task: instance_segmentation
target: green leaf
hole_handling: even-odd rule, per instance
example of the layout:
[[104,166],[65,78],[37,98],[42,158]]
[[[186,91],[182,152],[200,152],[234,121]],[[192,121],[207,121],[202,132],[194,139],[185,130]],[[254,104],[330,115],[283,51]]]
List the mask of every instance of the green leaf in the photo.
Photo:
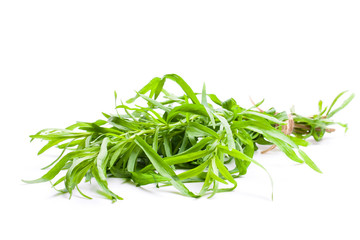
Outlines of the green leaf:
[[162,158],[140,137],[136,135],[135,140],[136,144],[141,148],[148,157],[151,162],[157,171],[164,177],[172,179],[170,181],[174,187],[178,189],[181,193],[187,196],[196,197],[198,196],[188,190],[168,164],[166,164]]
[[162,78],[170,79],[176,82],[183,90],[186,94],[192,101],[195,104],[200,104],[199,100],[197,99],[196,95],[188,84],[179,76],[175,74],[167,74]]
[[114,116],[113,116],[108,119],[109,124],[110,124],[118,129],[122,130],[123,131],[134,130],[138,130],[139,129],[136,123],[134,122],[129,121],[120,117]]
[[214,114],[220,121],[221,123],[224,127],[226,132],[227,138],[227,144],[230,151],[234,148],[235,148],[235,144],[232,131],[229,124],[225,118],[219,115],[215,114]]
[[268,114],[254,111],[247,110],[245,113],[241,113],[245,116],[252,119],[254,115],[255,116],[260,117],[265,119],[273,123],[280,124],[278,125],[283,125],[284,123],[276,118]]
[[103,139],[100,150],[96,159],[96,165],[98,174],[101,180],[106,180],[106,171],[107,159],[108,153],[107,146],[109,142],[109,137],[108,139],[107,137]]
[[336,103],[339,98],[348,91],[344,91],[342,92],[336,96],[332,103],[328,109],[327,114],[326,112],[327,117],[331,111],[333,107]]
[[[321,113],[322,112],[323,102],[321,99],[318,103],[319,114],[320,113]],[[320,114],[320,115],[321,115],[322,114]]]
[[187,179],[200,175],[205,169],[208,165],[208,161],[207,161],[203,163],[194,168],[179,174],[178,177],[182,180]]
[[38,155],[42,154],[43,153],[50,148],[64,141],[65,140],[67,139],[58,139],[50,141],[42,148],[41,149],[38,153]]
[[209,117],[209,116],[204,106],[200,104],[182,104],[182,105],[175,107],[170,111],[167,118],[167,122],[172,122],[170,121],[180,113],[188,113]]
[[104,191],[105,195],[106,196],[114,202],[117,200],[122,200],[124,199],[114,193],[108,188],[108,184],[106,179],[102,179],[99,174],[98,169],[95,165],[93,168],[92,166],[92,174],[96,180],[98,184],[102,189]]
[[269,125],[260,122],[250,121],[243,121],[241,122],[236,122],[231,126],[234,128],[246,128],[253,131],[257,132],[263,135],[268,140],[273,143],[291,159],[296,162],[303,163],[304,161],[297,156],[295,152],[292,148],[298,149],[298,146],[287,136],[280,131],[275,129]]
[[159,151],[158,150],[158,141],[159,129],[161,128],[157,127],[155,131],[154,137],[153,140],[153,144],[152,146],[155,152]]
[[49,181],[53,179],[63,168],[67,162],[75,158],[77,158],[84,157],[90,154],[93,154],[86,151],[75,151],[67,154],[62,158],[59,161],[54,167],[49,170],[46,174],[39,178],[34,180],[22,180],[23,182],[28,183],[37,183]]
[[212,101],[216,104],[220,106],[222,106],[222,101],[220,100],[219,99],[215,94],[208,94],[208,95]]
[[220,138],[218,134],[216,132],[209,128],[205,126],[195,122],[190,122],[188,126],[186,131],[189,136],[198,137],[207,136],[211,136],[216,139],[218,139]]
[[295,137],[291,136],[288,136],[296,145],[301,146],[308,146],[310,143],[307,141],[300,138]]
[[68,146],[71,145],[72,141],[73,143],[73,140],[68,143],[67,144],[63,149],[59,156],[51,163],[48,165],[42,168],[41,170],[44,170],[50,167],[54,164],[60,159],[61,159],[62,155],[64,154],[67,149]]
[[34,135],[30,135],[30,138],[35,139],[40,139],[44,140],[53,141],[63,139],[63,140],[75,138],[87,137],[90,134],[88,133],[73,132],[66,129],[45,129],[40,132]]
[[153,183],[166,182],[171,180],[171,179],[152,172],[148,173],[131,172],[131,177],[134,182],[135,183],[139,185],[145,185]]
[[[249,110],[255,108],[260,107],[258,106],[262,105],[265,100],[266,99],[262,99],[261,101],[252,106]],[[250,97],[250,99],[251,99],[251,98]]]
[[212,110],[210,108],[207,102],[207,98],[206,89],[205,83],[204,82],[202,93],[202,99],[201,103],[205,108],[205,109],[207,112],[210,118],[211,123],[213,128],[215,128],[215,124],[216,125]]
[[222,107],[230,111],[231,111],[233,107],[237,106],[237,105],[236,101],[232,98],[231,98],[223,102],[222,103]]
[[185,151],[182,152],[178,155],[188,154],[186,153],[196,152],[202,149],[207,145],[213,142],[213,138],[209,137],[205,137],[207,138],[204,138],[195,144],[190,148]]
[[92,198],[86,195],[81,191],[80,190],[76,184],[76,188],[80,194],[84,197],[88,199],[92,199]]
[[[138,93],[143,94],[147,93],[148,91],[156,89],[156,87],[157,87],[159,83],[162,79],[158,77],[156,77],[154,78],[140,90],[139,89]],[[136,96],[126,101],[126,103],[132,103],[141,95],[137,94],[136,95]]]
[[[159,113],[158,113],[154,110],[150,108],[139,107],[143,110],[145,111],[149,111],[156,117],[153,117],[153,119],[161,123],[166,124],[168,123],[161,117]],[[149,115],[152,117],[150,113]]]
[[[185,154],[168,157],[163,158],[163,161],[170,166],[173,165],[190,162],[204,157],[211,153],[211,151],[207,150],[202,150],[204,151],[193,152]],[[154,169],[154,167],[153,165],[149,165],[140,170],[140,172],[146,172]]]
[[[204,183],[201,190],[200,191],[199,195],[202,196],[206,194],[206,193],[209,189],[211,185],[214,181],[212,177],[213,173],[212,170],[213,172],[212,165],[212,160],[213,159],[209,160],[208,169],[204,182]],[[214,195],[210,195],[211,198]]]
[[53,184],[52,183],[52,187],[55,187],[56,186],[65,180],[66,176],[64,176],[60,178]]
[[[233,149],[230,151],[227,147],[219,145],[218,148],[225,152],[227,154],[235,158],[241,159],[246,161],[251,162],[255,164],[261,168],[266,172],[269,177],[271,182],[272,191],[273,193],[273,181],[271,176],[267,170],[259,163],[253,159],[247,156],[239,151],[235,149]],[[273,199],[273,195],[272,193],[272,197]]]
[[118,143],[116,147],[117,147],[117,148],[113,154],[112,154],[109,164],[109,168],[111,168],[115,163],[118,159],[125,147],[127,143],[125,140],[124,142],[122,142]]
[[72,190],[79,184],[91,167],[93,160],[94,156],[85,156],[87,157],[77,158],[73,161],[71,166],[67,172],[66,175],[65,182],[65,186],[67,190],[70,194],[71,197],[72,193]]
[[305,152],[299,149],[299,151],[298,149],[299,153],[304,160],[306,164],[314,170],[320,173],[322,173],[322,172],[313,161],[309,158]]
[[165,112],[169,112],[170,110],[169,108],[164,106],[164,105],[157,101],[146,96],[142,94],[139,94],[140,98],[141,97],[152,105],[155,106],[160,109],[164,110]]
[[154,92],[155,92],[154,99],[157,99],[161,92],[163,88],[165,81],[164,77],[163,79],[162,79],[159,81],[157,86]]
[[[78,122],[66,128],[66,130],[73,130],[77,128],[83,127],[87,127],[92,125],[101,126],[106,124],[108,122],[104,120],[99,119],[101,120],[98,120],[92,123],[86,122]],[[105,115],[110,117],[109,115],[102,113]]]
[[218,168],[221,175],[230,182],[234,185],[233,189],[237,187],[237,183],[232,176],[228,170],[225,166],[224,163],[221,162],[218,156],[215,156],[215,160],[217,168]]
[[136,163],[138,156],[141,150],[141,148],[137,147],[135,147],[133,151],[132,151],[128,160],[127,169],[130,173],[131,172],[135,171]]
[[[348,98],[343,102],[341,106],[334,110],[330,112],[331,109],[334,103],[337,99],[335,99],[332,105],[329,109],[328,111],[327,118],[330,118],[338,112],[344,108],[352,101],[355,96],[355,94],[351,94],[349,98]],[[336,97],[338,98],[340,96]]]

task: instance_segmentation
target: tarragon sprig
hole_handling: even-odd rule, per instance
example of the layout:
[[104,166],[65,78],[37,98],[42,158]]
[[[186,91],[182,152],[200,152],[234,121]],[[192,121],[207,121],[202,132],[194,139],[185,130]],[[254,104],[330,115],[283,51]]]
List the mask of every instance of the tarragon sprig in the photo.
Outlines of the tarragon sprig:
[[[293,161],[306,164],[317,172],[322,172],[301,148],[309,144],[304,139],[312,136],[318,141],[329,131],[328,126],[334,124],[347,125],[331,121],[330,118],[349,103],[355,95],[350,96],[340,107],[333,110],[335,103],[345,92],[340,94],[329,107],[323,108],[320,100],[318,114],[310,117],[303,117],[295,113],[288,114],[284,112],[278,113],[272,108],[267,111],[256,110],[262,102],[250,108],[240,107],[233,98],[222,101],[214,94],[207,94],[205,85],[200,94],[195,93],[181,77],[175,74],[168,74],[161,78],[155,78],[138,91],[135,96],[126,102],[116,106],[116,114],[103,114],[106,119],[93,122],[78,122],[64,129],[45,129],[31,136],[31,139],[39,139],[47,142],[39,152],[41,154],[54,147],[62,150],[61,155],[45,168],[50,170],[38,179],[24,182],[31,183],[47,182],[59,177],[53,186],[63,183],[64,187],[61,192],[68,193],[71,197],[75,189],[86,198],[91,198],[81,192],[78,186],[84,179],[88,183],[93,177],[102,190],[103,195],[114,201],[122,198],[109,189],[107,180],[111,177],[128,179],[138,186],[155,183],[164,186],[172,185],[183,195],[197,198],[206,195],[212,196],[218,192],[230,191],[238,187],[235,178],[246,174],[248,166],[252,163],[264,169],[271,179],[270,175],[262,165],[252,158],[259,145],[274,144]],[[165,81],[172,80],[180,86],[185,94],[179,96],[169,93],[164,89]],[[203,186],[199,193],[192,192],[187,185],[192,182],[202,182]],[[291,132],[286,134],[282,131],[289,121],[289,116],[294,120],[294,126]],[[140,98],[147,103],[141,106],[136,103]],[[115,102],[117,102],[117,95],[115,91]]]

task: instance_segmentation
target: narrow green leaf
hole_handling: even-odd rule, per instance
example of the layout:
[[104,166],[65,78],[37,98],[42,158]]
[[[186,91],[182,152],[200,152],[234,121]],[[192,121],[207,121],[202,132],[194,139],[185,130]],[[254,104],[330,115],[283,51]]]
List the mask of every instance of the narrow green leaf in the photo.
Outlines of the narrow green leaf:
[[205,137],[207,138],[204,138],[198,142],[196,143],[190,148],[185,151],[184,151],[180,154],[178,155],[188,154],[186,153],[196,152],[202,149],[209,143],[214,140],[212,139],[214,138],[209,137]]
[[159,131],[159,127],[157,127],[155,131],[154,137],[153,140],[153,144],[152,146],[155,152],[159,151],[158,150],[158,139]]
[[49,181],[51,180],[60,172],[67,162],[74,158],[84,157],[85,156],[89,155],[89,152],[83,151],[75,151],[67,154],[62,158],[61,158],[56,165],[52,168],[44,175],[42,177],[35,180],[22,180],[23,182],[28,183],[37,183]]
[[113,167],[113,166],[118,159],[126,145],[127,142],[120,142],[117,147],[117,150],[112,154],[109,164],[109,168]]
[[206,89],[205,83],[204,82],[202,93],[202,99],[201,103],[205,108],[205,109],[207,112],[210,118],[210,122],[211,122],[213,128],[215,129],[215,125],[216,125],[212,110],[210,108],[207,102],[207,98]]
[[216,104],[220,106],[222,106],[222,101],[220,100],[219,99],[215,94],[208,94],[208,95],[212,101]]
[[162,90],[166,79],[162,78],[164,79],[161,79],[158,83],[158,84],[154,92],[155,93],[154,95],[154,99],[157,99],[160,94]]
[[185,151],[186,148],[188,144],[188,138],[186,132],[187,131],[185,131],[182,141],[180,148],[178,152],[178,154],[180,154]]
[[309,158],[305,152],[300,149],[298,150],[300,155],[304,160],[306,164],[314,170],[320,173],[322,173],[322,172],[313,161]]
[[164,110],[166,112],[170,112],[170,109],[167,107],[166,107],[159,102],[146,96],[142,94],[138,93],[140,97],[141,97],[148,102],[153,105],[159,108],[160,109]]
[[333,107],[336,103],[339,98],[344,94],[349,91],[344,91],[342,92],[336,96],[332,103],[328,109],[327,114],[326,112],[327,117],[331,111]]
[[172,80],[176,82],[183,90],[186,94],[192,101],[195,104],[200,104],[199,100],[197,99],[196,95],[187,83],[179,76],[175,74],[166,74],[163,78],[171,79]]
[[[161,78],[157,77],[154,78],[140,90],[139,89],[138,93],[143,94],[144,94],[151,90],[156,88],[158,85],[158,84],[161,80]],[[139,96],[137,93],[136,96],[126,101],[126,103],[133,103]]]
[[95,165],[93,168],[92,166],[92,174],[96,180],[98,184],[102,189],[105,193],[108,198],[110,198],[114,203],[117,200],[122,200],[124,199],[114,193],[108,188],[108,184],[106,179],[102,179],[99,175],[98,169]]
[[61,158],[65,152],[67,148],[73,141],[72,141],[68,143],[67,144],[64,148],[60,154],[53,162],[46,166],[41,169],[42,170],[44,170],[50,167],[54,164],[60,159],[61,159]]
[[330,118],[338,112],[344,108],[352,101],[355,96],[355,94],[351,94],[350,97],[345,100],[340,107],[334,110],[327,114],[327,118]]
[[211,136],[215,138],[215,139],[219,139],[220,138],[218,134],[213,130],[201,124],[194,122],[190,122],[186,130],[188,135],[193,136]]
[[[227,185],[229,183],[227,182],[221,178],[213,172],[210,172],[210,176],[212,179]],[[212,195],[209,197],[212,197],[216,192],[214,191]]]
[[[219,145],[218,148],[225,152],[227,154],[235,158],[241,159],[246,161],[251,162],[255,164],[261,168],[266,172],[269,177],[271,182],[272,191],[273,193],[273,181],[271,176],[267,170],[259,163],[253,159],[247,156],[239,151],[235,149],[233,149],[230,151],[227,147]],[[272,197],[273,199],[273,195],[272,193]]]
[[72,191],[81,181],[90,168],[93,162],[93,160],[95,156],[93,154],[92,156],[88,156],[74,159],[74,160],[71,165],[66,174],[65,182],[65,186],[67,190],[70,194],[70,196],[72,195]]
[[183,180],[187,179],[200,175],[205,169],[208,165],[209,164],[207,160],[206,162],[203,163],[194,168],[179,174],[179,176],[178,174],[179,179]]
[[[158,113],[154,110],[150,108],[146,108],[140,107],[141,109],[146,111],[150,111],[155,117],[152,118],[159,122],[165,124],[167,124],[167,122],[161,117],[159,113]],[[150,114],[149,114],[150,116],[152,115]]]
[[139,129],[136,123],[122,118],[117,116],[113,116],[108,119],[109,124],[110,124],[119,129],[123,131],[132,130],[137,130]]
[[106,161],[108,154],[107,146],[109,142],[109,137],[108,139],[107,137],[103,139],[100,150],[95,162],[96,162],[97,171],[100,179],[104,181],[106,180],[106,166],[107,162]]
[[218,168],[221,175],[235,186],[232,188],[236,188],[237,184],[237,183],[232,176],[228,170],[225,166],[220,160],[217,155],[216,157],[215,155],[215,160],[217,168]]
[[60,178],[53,184],[52,183],[52,187],[55,187],[56,186],[65,180],[66,176],[64,176]]
[[175,107],[170,111],[167,118],[167,122],[171,122],[172,119],[177,115],[181,113],[188,113],[209,117],[209,116],[204,106],[200,104],[182,104],[182,105]]
[[67,139],[59,139],[55,140],[49,141],[43,148],[42,147],[38,153],[38,155],[42,154],[43,153],[50,148],[64,141],[65,140]]
[[76,188],[80,194],[84,197],[88,199],[92,199],[92,198],[86,195],[81,191],[80,190],[76,184]]
[[141,148],[137,147],[135,147],[133,151],[132,151],[128,160],[127,169],[130,173],[131,172],[135,171],[136,163],[138,156],[141,150]]
[[323,102],[321,99],[318,103],[318,110],[320,114],[322,112]]
[[171,179],[152,172],[148,173],[131,172],[132,176],[131,177],[134,182],[139,185],[145,185],[153,183],[166,182],[171,181]]
[[[201,196],[205,195],[206,193],[209,189],[213,181],[212,174],[212,161],[209,160],[208,168],[204,182],[199,194]],[[212,196],[211,194],[210,197]]]
[[164,146],[166,157],[171,157],[172,155],[172,148],[170,142],[169,136],[167,135],[165,135],[163,136],[164,140]]
[[244,113],[241,113],[245,116],[249,118],[252,118],[254,116],[260,117],[266,119],[271,122],[274,123],[281,125],[285,124],[284,123],[276,118],[268,114],[254,111],[251,111],[249,110]]
[[234,148],[235,148],[235,144],[232,131],[229,124],[225,118],[217,114],[213,114],[220,120],[221,123],[224,127],[226,132],[227,138],[227,144],[230,151]]
[[168,164],[166,164],[160,156],[139,136],[136,136],[135,139],[136,144],[142,149],[149,159],[157,171],[163,176],[167,178],[170,178],[171,180],[172,185],[179,190],[182,194],[193,197],[197,197],[198,196],[188,190]]
[[[185,154],[168,157],[163,158],[163,161],[169,165],[169,166],[178,164],[190,162],[204,157],[208,155],[211,151],[207,150],[202,150],[204,151],[193,152]],[[146,172],[154,169],[154,167],[153,165],[149,165],[140,170],[140,172]]]

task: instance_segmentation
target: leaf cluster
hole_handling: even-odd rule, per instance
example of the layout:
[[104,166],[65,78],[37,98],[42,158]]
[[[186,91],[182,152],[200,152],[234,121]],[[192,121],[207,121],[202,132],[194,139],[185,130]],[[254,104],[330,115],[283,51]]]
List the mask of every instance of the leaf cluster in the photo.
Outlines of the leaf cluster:
[[[61,149],[59,157],[43,169],[50,169],[39,179],[24,182],[31,183],[47,182],[59,177],[53,186],[63,183],[64,187],[61,191],[72,195],[75,189],[86,198],[90,198],[77,187],[82,181],[89,182],[94,178],[102,190],[103,195],[114,201],[122,198],[110,190],[107,179],[111,177],[128,179],[138,186],[150,184],[165,186],[172,185],[183,195],[197,198],[206,195],[212,196],[219,192],[231,191],[237,187],[236,178],[246,174],[248,166],[252,163],[262,168],[267,173],[266,169],[252,157],[259,146],[274,144],[293,161],[306,164],[317,172],[322,172],[300,147],[309,145],[304,139],[313,136],[318,140],[324,135],[327,126],[334,123],[329,119],[351,101],[353,95],[339,108],[332,110],[336,101],[343,93],[338,96],[330,107],[322,109],[322,101],[319,105],[319,114],[309,118],[292,113],[297,124],[292,135],[285,135],[281,130],[289,116],[284,112],[278,113],[272,108],[265,112],[255,110],[263,101],[250,108],[243,108],[232,98],[222,101],[214,94],[207,94],[205,85],[200,93],[195,93],[181,77],[175,74],[168,74],[161,78],[154,78],[125,103],[116,106],[116,114],[103,114],[106,119],[93,122],[78,122],[64,129],[44,129],[30,136],[32,140],[39,139],[47,142],[39,152],[41,154],[53,147]],[[164,88],[165,82],[170,80],[179,85],[184,92],[180,96],[169,93]],[[187,183],[202,182],[201,192],[195,193],[189,189]],[[137,104],[141,98],[145,104],[141,105]],[[118,96],[115,91],[115,104]]]

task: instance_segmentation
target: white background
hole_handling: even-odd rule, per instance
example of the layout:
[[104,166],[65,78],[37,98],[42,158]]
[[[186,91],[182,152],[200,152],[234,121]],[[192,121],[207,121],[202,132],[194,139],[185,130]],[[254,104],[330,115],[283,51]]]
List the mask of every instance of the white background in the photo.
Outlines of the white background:
[[[144,237],[151,239],[175,239],[216,238],[227,239],[359,239],[360,213],[358,127],[360,63],[360,1],[208,1],[156,1],[22,1],[0,1],[0,31],[1,181],[1,239],[104,239],[108,238],[137,239]],[[347,134],[340,128],[319,143],[313,142],[306,150],[324,173],[320,175],[304,165],[297,165],[276,150],[265,155],[256,154],[255,158],[267,168],[274,180],[274,202],[270,199],[271,190],[267,175],[255,166],[250,166],[247,175],[238,180],[238,187],[234,192],[219,194],[213,198],[190,199],[164,189],[159,190],[152,187],[137,188],[116,178],[110,181],[111,189],[126,199],[113,204],[95,193],[95,186],[84,185],[82,190],[95,198],[89,201],[75,194],[70,201],[67,196],[59,195],[46,183],[34,185],[23,184],[20,179],[35,179],[44,173],[38,169],[50,163],[55,155],[49,154],[41,158],[35,155],[41,144],[29,142],[29,135],[48,127],[64,127],[78,121],[94,121],[101,117],[101,112],[114,112],[113,91],[117,90],[119,98],[126,99],[155,76],[161,76],[168,73],[180,74],[196,91],[201,91],[202,84],[206,81],[208,92],[217,93],[222,100],[233,96],[242,106],[250,106],[248,95],[259,101],[265,97],[264,108],[275,107],[279,110],[289,110],[292,105],[304,115],[316,112],[318,99],[322,99],[328,104],[342,89],[359,94],[347,109],[335,116],[336,120],[350,123]]]

